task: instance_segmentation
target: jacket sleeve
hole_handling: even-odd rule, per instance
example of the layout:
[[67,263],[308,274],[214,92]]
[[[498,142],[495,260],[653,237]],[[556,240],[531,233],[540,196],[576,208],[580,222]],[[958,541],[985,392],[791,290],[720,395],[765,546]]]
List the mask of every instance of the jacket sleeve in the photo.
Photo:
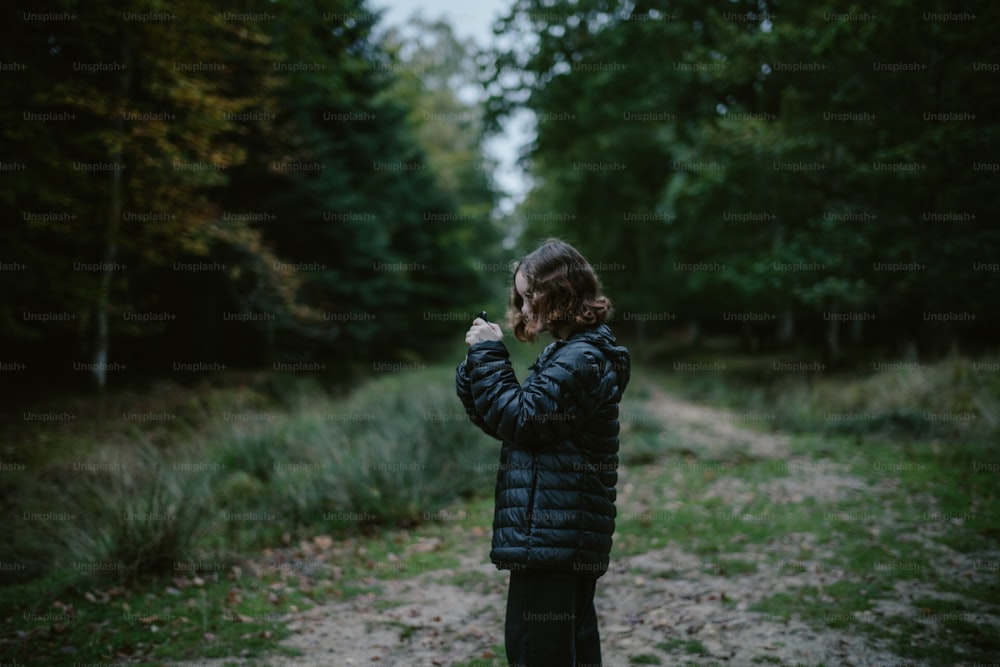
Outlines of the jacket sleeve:
[[456,370],[456,392],[465,410],[471,421],[488,435],[499,439],[499,437],[483,420],[477,411],[473,401],[470,378],[466,368],[467,364],[467,360],[463,360],[458,366]]
[[509,360],[509,353],[501,341],[487,341],[471,346],[467,364],[473,401],[476,411],[497,436],[515,447],[525,449],[541,448],[563,439],[581,428],[584,421],[593,414],[600,400],[602,378],[601,365],[594,352],[575,346],[567,346],[556,352],[549,362],[523,385],[518,383]]

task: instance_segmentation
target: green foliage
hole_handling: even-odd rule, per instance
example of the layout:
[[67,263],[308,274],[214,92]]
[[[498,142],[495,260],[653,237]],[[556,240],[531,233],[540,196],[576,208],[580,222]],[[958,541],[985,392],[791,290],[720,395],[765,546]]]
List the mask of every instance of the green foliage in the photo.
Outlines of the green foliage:
[[191,559],[198,543],[207,535],[211,518],[212,496],[209,478],[180,470],[153,448],[141,445],[135,453],[97,462],[76,463],[80,470],[74,473],[53,471],[48,479],[23,482],[25,494],[13,500],[12,513],[22,526],[22,543],[8,546],[4,555],[17,562],[32,563],[28,576],[56,572],[71,573],[78,580],[99,580],[122,583],[170,572],[175,562]]
[[[494,194],[481,158],[479,126],[424,121],[429,111],[479,118],[478,103],[461,101],[438,81],[469,58],[445,26],[433,28],[450,55],[432,72],[420,73],[401,57],[424,57],[404,45],[423,35],[382,43],[373,31],[379,17],[364,0],[318,0],[293,7],[260,0],[239,3],[168,1],[152,10],[143,3],[97,4],[84,11],[68,0],[59,4],[72,19],[46,21],[38,8],[17,2],[4,8],[0,57],[25,70],[2,77],[3,111],[13,121],[0,128],[8,166],[18,172],[0,181],[0,214],[11,223],[0,230],[5,262],[16,268],[0,272],[0,324],[19,361],[68,379],[71,362],[120,363],[135,370],[110,376],[161,375],[180,359],[235,365],[410,358],[432,355],[454,328],[447,316],[475,308],[483,299],[490,276],[476,267],[494,256],[499,233],[490,217]],[[45,313],[49,320],[36,321],[24,313]]]
[[480,145],[483,132],[480,105],[466,100],[478,90],[478,75],[472,55],[478,51],[474,42],[458,38],[445,20],[429,21],[417,13],[399,33],[391,32],[384,40],[386,50],[394,56],[399,69],[392,93],[408,108],[408,120],[442,191],[449,197],[459,216],[458,223],[445,225],[443,232],[473,239],[480,243],[496,242],[496,232],[491,233],[494,194],[490,184],[490,175],[496,164],[484,158]]
[[[736,410],[756,412],[769,416],[766,423],[769,428],[802,433],[850,434],[860,441],[878,435],[902,438],[939,438],[990,439],[1000,430],[1000,378],[993,369],[1000,368],[1000,362],[991,356],[978,359],[956,356],[929,363],[905,362],[873,362],[870,373],[861,371],[808,378],[795,374],[776,374],[770,371],[778,358],[761,355],[738,357],[716,353],[710,359],[726,365],[725,373],[673,374],[664,378],[675,391],[697,401],[707,401]],[[698,355],[684,359],[696,364],[702,358]]]
[[[1000,234],[987,221],[998,202],[992,174],[974,167],[998,148],[997,100],[976,64],[999,55],[987,32],[996,7],[981,7],[973,21],[949,22],[921,18],[942,11],[934,2],[893,2],[869,12],[855,7],[838,11],[774,0],[652,3],[597,0],[519,0],[497,25],[498,49],[483,61],[491,129],[522,107],[537,116],[537,135],[526,157],[535,186],[522,207],[528,241],[555,233],[575,242],[591,260],[610,267],[600,273],[612,297],[640,335],[648,328],[662,328],[629,314],[671,314],[660,321],[694,322],[748,336],[764,328],[768,337],[826,346],[829,359],[839,358],[847,313],[874,315],[851,325],[853,340],[884,345],[918,344],[922,353],[937,357],[959,343],[992,343],[999,326],[991,302],[991,273],[973,266],[1000,252]],[[972,313],[976,320],[937,322],[924,313]],[[760,313],[763,323],[726,323],[726,313]],[[917,69],[886,71],[900,62]]]
[[[470,307],[484,294],[484,274],[475,270],[476,261],[487,256],[497,237],[488,220],[493,194],[480,171],[476,185],[455,183],[454,174],[464,172],[480,152],[477,132],[429,142],[427,130],[442,124],[423,121],[426,99],[446,99],[453,109],[460,106],[442,90],[428,95],[430,74],[415,71],[413,63],[398,60],[391,50],[399,47],[392,41],[385,48],[372,42],[373,16],[356,0],[318,3],[304,12],[283,12],[268,27],[280,67],[308,64],[302,71],[280,71],[270,82],[271,103],[275,113],[274,134],[256,137],[248,148],[248,167],[235,175],[221,197],[228,210],[260,211],[273,218],[255,226],[278,255],[297,268],[302,284],[299,292],[320,317],[312,322],[280,321],[277,325],[303,342],[293,352],[299,358],[403,358],[435,350],[439,338],[452,331],[443,314]],[[325,16],[356,17],[331,26]],[[464,216],[469,205],[478,211],[471,224]],[[338,39],[331,41],[321,26],[329,26]],[[461,107],[461,113],[474,114],[471,108]]]
[[113,474],[107,479],[88,479],[70,493],[79,497],[80,515],[62,538],[72,563],[61,559],[54,564],[55,568],[71,568],[83,572],[90,571],[122,581],[171,572],[176,562],[190,560],[194,554],[196,545],[206,534],[210,517],[211,499],[209,480],[204,476],[179,471],[157,454],[148,451],[137,462],[138,470]]
[[5,659],[28,665],[33,661],[51,665],[73,665],[82,661],[103,662],[113,655],[116,659],[151,664],[215,658],[295,655],[295,651],[276,644],[291,634],[281,619],[290,611],[311,606],[312,601],[300,591],[288,586],[279,572],[257,577],[239,574],[238,568],[206,573],[177,573],[132,583],[129,587],[111,586],[95,580],[72,587],[53,577],[16,587],[0,588],[0,608],[7,619],[16,614],[24,635],[9,634],[2,639]]
[[[393,373],[359,388],[349,399],[336,403],[309,382],[289,410],[247,410],[230,414],[249,416],[193,435],[186,445],[158,450],[146,445],[116,454],[65,452],[66,461],[46,461],[44,475],[36,479],[18,476],[3,498],[3,514],[23,527],[18,540],[0,549],[5,562],[32,564],[13,579],[24,579],[60,571],[122,582],[168,573],[177,561],[192,561],[205,554],[227,558],[251,548],[299,536],[410,526],[436,521],[440,510],[456,500],[489,494],[495,473],[496,446],[468,421],[456,400],[450,368]],[[71,472],[71,461],[84,472]]]
[[[277,513],[282,530],[338,530],[378,525],[405,526],[430,521],[438,510],[456,498],[477,495],[489,488],[493,473],[489,443],[456,407],[451,380],[439,371],[403,371],[396,377],[384,377],[357,390],[346,403],[334,409],[319,395],[302,400],[291,417],[280,416],[271,421],[235,426],[220,438],[214,461],[224,469],[217,492],[226,512]],[[266,526],[259,529],[258,540],[275,537]]]
[[674,638],[668,641],[657,644],[657,648],[666,652],[671,652],[679,649],[687,653],[703,655],[707,653],[703,645],[698,640],[687,640]]
[[[160,8],[175,17],[168,21],[128,20],[150,10],[141,3],[92,5],[82,12],[73,1],[57,3],[68,20],[36,21],[30,17],[47,15],[27,2],[5,6],[4,60],[25,67],[21,76],[3,78],[5,111],[19,121],[4,124],[3,141],[22,174],[0,185],[0,205],[11,224],[4,227],[2,241],[28,280],[2,278],[8,299],[0,317],[16,339],[77,338],[88,343],[100,318],[112,309],[111,335],[147,336],[151,327],[128,322],[121,313],[150,310],[160,303],[145,281],[148,270],[168,266],[181,255],[205,256],[211,233],[212,209],[204,191],[223,182],[225,170],[244,159],[229,117],[246,111],[249,100],[232,90],[228,74],[254,39],[217,20],[216,8],[208,4],[177,1]],[[19,310],[67,314],[56,331],[22,323]],[[205,68],[194,75],[184,69],[200,66]]]

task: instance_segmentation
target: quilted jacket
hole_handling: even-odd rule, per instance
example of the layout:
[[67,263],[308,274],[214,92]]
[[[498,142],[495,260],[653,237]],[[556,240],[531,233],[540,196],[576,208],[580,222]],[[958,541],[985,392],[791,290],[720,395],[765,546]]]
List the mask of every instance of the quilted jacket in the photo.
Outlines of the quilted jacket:
[[516,380],[505,344],[495,340],[473,344],[456,374],[457,393],[472,421],[484,432],[503,441],[496,481],[491,560],[501,569],[519,570],[530,569],[556,570],[596,578],[607,571],[615,524],[615,510],[619,439],[619,402],[630,378],[630,358],[626,348],[618,345],[608,325],[598,325],[549,344],[535,362],[523,384]]

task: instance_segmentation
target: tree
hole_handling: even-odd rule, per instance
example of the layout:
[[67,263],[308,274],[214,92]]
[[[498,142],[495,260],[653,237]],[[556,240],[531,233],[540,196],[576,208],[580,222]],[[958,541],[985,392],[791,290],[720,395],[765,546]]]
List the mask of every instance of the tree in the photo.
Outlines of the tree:
[[[89,367],[99,387],[105,387],[107,369],[121,366],[108,355],[112,334],[147,335],[171,316],[150,318],[148,308],[156,308],[157,295],[137,290],[146,271],[167,265],[181,252],[205,256],[212,234],[213,211],[205,190],[224,181],[226,170],[243,159],[229,118],[246,108],[248,98],[232,94],[230,79],[240,67],[242,50],[258,36],[221,20],[214,6],[177,0],[151,13],[143,2],[114,7],[97,4],[83,10],[66,1],[60,13],[40,13],[24,5],[7,8],[16,18],[6,23],[9,61],[21,63],[31,77],[4,77],[5,95],[21,118],[3,128],[17,162],[26,165],[16,184],[7,179],[0,201],[16,225],[10,230],[12,254],[30,258],[23,263],[33,279],[12,294],[19,307],[64,314],[91,353]],[[33,330],[25,333],[43,338],[51,336]],[[17,312],[3,313],[8,322]]]
[[274,220],[255,225],[278,255],[300,270],[304,298],[326,317],[326,330],[311,337],[312,346],[297,345],[300,355],[351,358],[427,353],[454,328],[443,315],[473,303],[483,295],[483,276],[474,269],[481,250],[477,245],[493,235],[491,227],[474,219],[493,202],[488,184],[460,173],[476,149],[478,138],[460,132],[451,143],[439,142],[434,148],[437,161],[429,159],[418,137],[425,121],[406,105],[417,102],[411,92],[418,87],[391,50],[371,41],[376,17],[359,1],[316,2],[298,12],[282,14],[268,26],[278,57],[273,92],[275,103],[274,133],[282,139],[279,146],[265,139],[250,146],[247,166],[237,173],[222,198],[227,209],[260,211]]
[[[538,229],[578,237],[581,246],[619,258],[631,269],[608,279],[630,310],[675,312],[683,319],[719,323],[732,313],[770,314],[781,332],[798,331],[805,340],[825,344],[830,359],[839,356],[842,323],[869,326],[883,343],[899,344],[918,331],[928,331],[923,348],[933,354],[955,344],[958,328],[935,333],[926,316],[961,307],[978,316],[974,326],[984,340],[998,325],[982,289],[989,277],[972,268],[973,257],[997,254],[1000,238],[984,221],[997,197],[992,177],[971,168],[997,145],[997,103],[974,63],[992,62],[998,52],[984,32],[997,10],[986,6],[973,20],[954,22],[929,3],[892,2],[873,11],[835,11],[783,2],[672,2],[668,7],[609,1],[547,2],[519,0],[499,27],[501,43],[489,89],[492,122],[524,106],[541,118],[528,158],[537,187],[527,201],[570,215]],[[960,236],[944,219],[965,220]],[[730,327],[748,328],[738,316]]]
[[[69,366],[93,369],[99,387],[108,382],[107,369],[129,367],[129,375],[166,373],[178,361],[258,365],[280,358],[370,359],[430,353],[443,335],[455,336],[446,314],[478,303],[485,291],[484,275],[475,266],[495,246],[493,224],[465,224],[490,209],[493,196],[483,171],[467,176],[465,168],[478,148],[478,136],[466,127],[444,141],[422,132],[425,123],[407,107],[421,97],[401,82],[399,60],[372,36],[378,18],[362,0],[317,0],[291,9],[263,0],[221,4],[171,0],[151,10],[142,3],[80,7],[67,0],[51,12],[39,12],[20,2],[6,7],[0,58],[13,65],[0,73],[7,120],[0,129],[8,161],[0,175],[0,213],[12,223],[0,229],[4,264],[17,270],[0,272],[2,335],[40,383],[77,376]],[[435,94],[443,104],[458,103],[440,88]],[[429,161],[420,143],[434,144],[435,158]]]

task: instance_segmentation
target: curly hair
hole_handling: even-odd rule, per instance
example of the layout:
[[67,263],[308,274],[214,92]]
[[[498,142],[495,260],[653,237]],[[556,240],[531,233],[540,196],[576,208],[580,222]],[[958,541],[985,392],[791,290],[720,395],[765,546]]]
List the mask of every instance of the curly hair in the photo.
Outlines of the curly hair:
[[[558,338],[566,338],[580,330],[604,323],[613,311],[611,301],[602,294],[600,282],[590,264],[573,246],[559,239],[549,239],[515,264],[513,277],[520,271],[529,285],[525,295],[529,300],[533,317],[543,319],[544,327]],[[516,339],[523,342],[534,340],[532,322],[526,319],[522,312],[523,299],[512,282],[507,310],[507,319]]]

